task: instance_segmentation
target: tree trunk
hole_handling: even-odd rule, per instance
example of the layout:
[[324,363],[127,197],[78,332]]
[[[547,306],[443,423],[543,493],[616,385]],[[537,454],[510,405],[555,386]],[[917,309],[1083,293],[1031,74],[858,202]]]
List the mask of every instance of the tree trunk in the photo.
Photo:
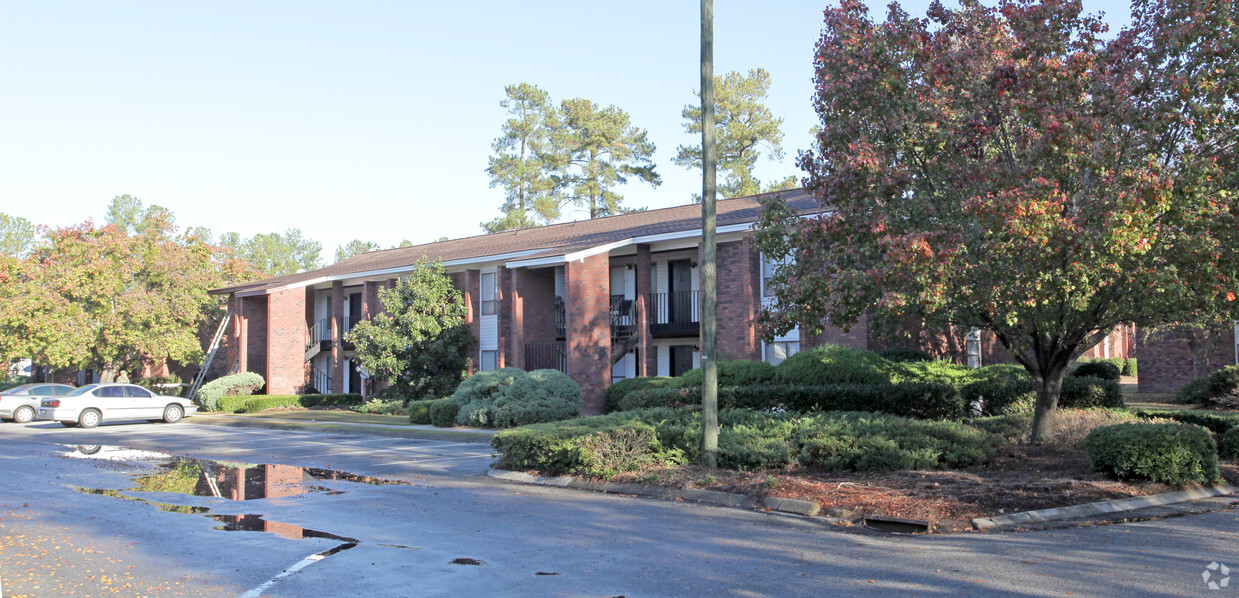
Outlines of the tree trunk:
[[1052,443],[1054,438],[1057,404],[1061,394],[1062,383],[1067,371],[1067,366],[1054,364],[1036,378],[1037,386],[1037,395],[1032,426],[1032,432],[1031,443],[1036,444],[1045,444]]

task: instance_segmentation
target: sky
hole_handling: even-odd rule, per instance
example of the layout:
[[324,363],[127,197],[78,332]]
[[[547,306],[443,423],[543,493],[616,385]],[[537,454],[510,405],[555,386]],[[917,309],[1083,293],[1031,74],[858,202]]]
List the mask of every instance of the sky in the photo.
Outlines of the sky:
[[[103,220],[111,197],[125,193],[172,210],[180,227],[202,226],[249,236],[295,228],[323,244],[323,260],[331,263],[336,247],[356,238],[388,246],[481,234],[479,223],[498,217],[504,191],[491,187],[485,169],[506,114],[500,105],[506,84],[529,82],[546,90],[555,101],[579,97],[624,109],[657,147],[654,158],[663,183],[657,188],[635,183],[619,188],[627,206],[657,208],[685,204],[701,187],[701,174],[672,164],[678,145],[699,143],[699,136],[685,133],[681,113],[699,87],[699,1],[635,1],[607,3],[580,1],[475,2],[373,1],[341,2],[72,2],[51,0],[8,4],[0,32],[0,212],[52,227]],[[810,144],[813,53],[827,3],[796,0],[714,1],[714,73],[765,68],[772,76],[768,107],[783,121],[784,161],[763,160],[755,173],[766,182],[797,174],[795,155]],[[1125,1],[1084,0],[1085,11],[1103,13],[1115,32],[1130,19]],[[924,16],[928,0],[901,3],[910,14]],[[884,15],[884,4],[873,3],[875,15]],[[577,210],[568,219],[587,218]]]

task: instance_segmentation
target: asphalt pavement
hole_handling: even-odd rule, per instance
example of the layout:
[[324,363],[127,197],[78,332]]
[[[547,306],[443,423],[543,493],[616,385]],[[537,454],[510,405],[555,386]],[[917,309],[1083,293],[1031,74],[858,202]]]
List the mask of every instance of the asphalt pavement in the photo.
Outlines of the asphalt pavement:
[[[0,581],[5,596],[247,596],[709,596],[964,595],[1058,596],[1233,595],[1221,566],[1239,565],[1239,513],[1228,511],[1134,523],[1035,532],[897,536],[841,531],[813,519],[737,509],[507,483],[486,477],[491,451],[485,443],[390,437],[308,429],[282,430],[183,424],[113,424],[86,431],[37,421],[27,425],[0,423]],[[202,495],[185,494],[141,481],[195,463],[221,481]],[[251,489],[241,479],[262,481]]]

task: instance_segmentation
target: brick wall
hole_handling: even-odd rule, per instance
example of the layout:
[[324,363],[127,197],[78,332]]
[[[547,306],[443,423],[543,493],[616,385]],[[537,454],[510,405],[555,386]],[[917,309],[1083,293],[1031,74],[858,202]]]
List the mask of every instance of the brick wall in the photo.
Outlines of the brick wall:
[[306,293],[302,288],[272,292],[268,297],[267,313],[270,332],[267,336],[266,349],[267,358],[265,377],[267,381],[266,394],[298,394],[304,390],[307,377],[305,354],[305,335]]
[[522,365],[515,354],[510,353],[514,311],[515,304],[511,296],[511,271],[505,267],[499,266],[496,271],[495,279],[498,314],[497,367],[518,367]]
[[[1153,341],[1143,341],[1138,344],[1139,392],[1175,392],[1194,378],[1194,368],[1190,348],[1185,341],[1174,339]],[[1233,328],[1218,337],[1216,348],[1210,359],[1210,372],[1235,364],[1235,341]]]
[[331,292],[331,311],[329,315],[331,323],[331,340],[332,386],[333,392],[338,393],[343,391],[346,372],[343,343],[344,293],[342,281],[334,281]]
[[819,334],[814,335],[805,333],[802,326],[801,343],[802,350],[826,344],[831,344],[860,349],[870,349],[867,316],[863,315],[846,331],[838,327],[828,326]]
[[566,263],[565,276],[567,285],[566,310],[567,374],[581,386],[583,416],[605,413],[605,390],[610,383],[610,332],[609,309],[610,284],[609,255],[603,254]]
[[474,344],[467,349],[468,363],[468,371],[470,375],[477,371],[478,362],[480,349],[477,340],[480,336],[480,305],[479,301],[480,293],[480,270],[467,270],[463,272],[450,274],[455,287],[462,292],[466,309],[466,322],[475,340]]
[[525,343],[552,343],[556,341],[555,286],[554,268],[533,269],[523,268],[509,271],[510,286],[507,295],[511,313],[511,330],[507,352],[510,357],[507,365],[524,369],[530,369],[525,358]]
[[753,241],[753,236],[749,235],[740,241],[716,245],[716,308],[717,326],[716,347],[719,360],[739,359],[762,360],[762,346],[755,327],[756,318],[761,305],[760,288],[760,254]]
[[637,369],[637,376],[655,376],[657,372],[657,353],[649,331],[650,315],[649,294],[653,293],[652,282],[653,270],[650,244],[638,244],[635,271],[635,285],[637,308],[637,321],[638,331],[641,336],[638,348],[638,355],[639,361]]
[[241,298],[241,317],[243,322],[242,327],[245,339],[243,361],[241,371],[253,372],[265,375],[267,358],[267,331],[268,327],[267,308],[268,297],[264,296],[248,297]]

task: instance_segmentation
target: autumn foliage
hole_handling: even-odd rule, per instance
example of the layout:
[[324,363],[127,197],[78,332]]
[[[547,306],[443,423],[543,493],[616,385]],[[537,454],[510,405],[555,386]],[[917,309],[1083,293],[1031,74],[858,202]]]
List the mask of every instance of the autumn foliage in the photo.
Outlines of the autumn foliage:
[[1203,303],[1227,302],[1239,288],[1239,210],[1233,193],[1239,83],[1239,30],[1233,1],[1136,0],[1131,26],[1113,36],[1099,18],[1082,14],[1080,1],[1005,1],[993,8],[968,0],[952,10],[934,1],[926,18],[914,18],[892,4],[884,22],[873,21],[862,3],[849,0],[828,11],[815,58],[817,92],[813,102],[822,122],[813,148],[799,157],[811,191],[829,211],[815,218],[794,218],[777,198],[764,207],[759,243],[768,255],[796,257],[773,280],[778,300],[762,316],[767,332],[853,322],[868,312],[876,322],[914,315],[935,323],[989,329],[1039,384],[1033,439],[1048,441],[1066,365],[1118,324],[1155,325]]

